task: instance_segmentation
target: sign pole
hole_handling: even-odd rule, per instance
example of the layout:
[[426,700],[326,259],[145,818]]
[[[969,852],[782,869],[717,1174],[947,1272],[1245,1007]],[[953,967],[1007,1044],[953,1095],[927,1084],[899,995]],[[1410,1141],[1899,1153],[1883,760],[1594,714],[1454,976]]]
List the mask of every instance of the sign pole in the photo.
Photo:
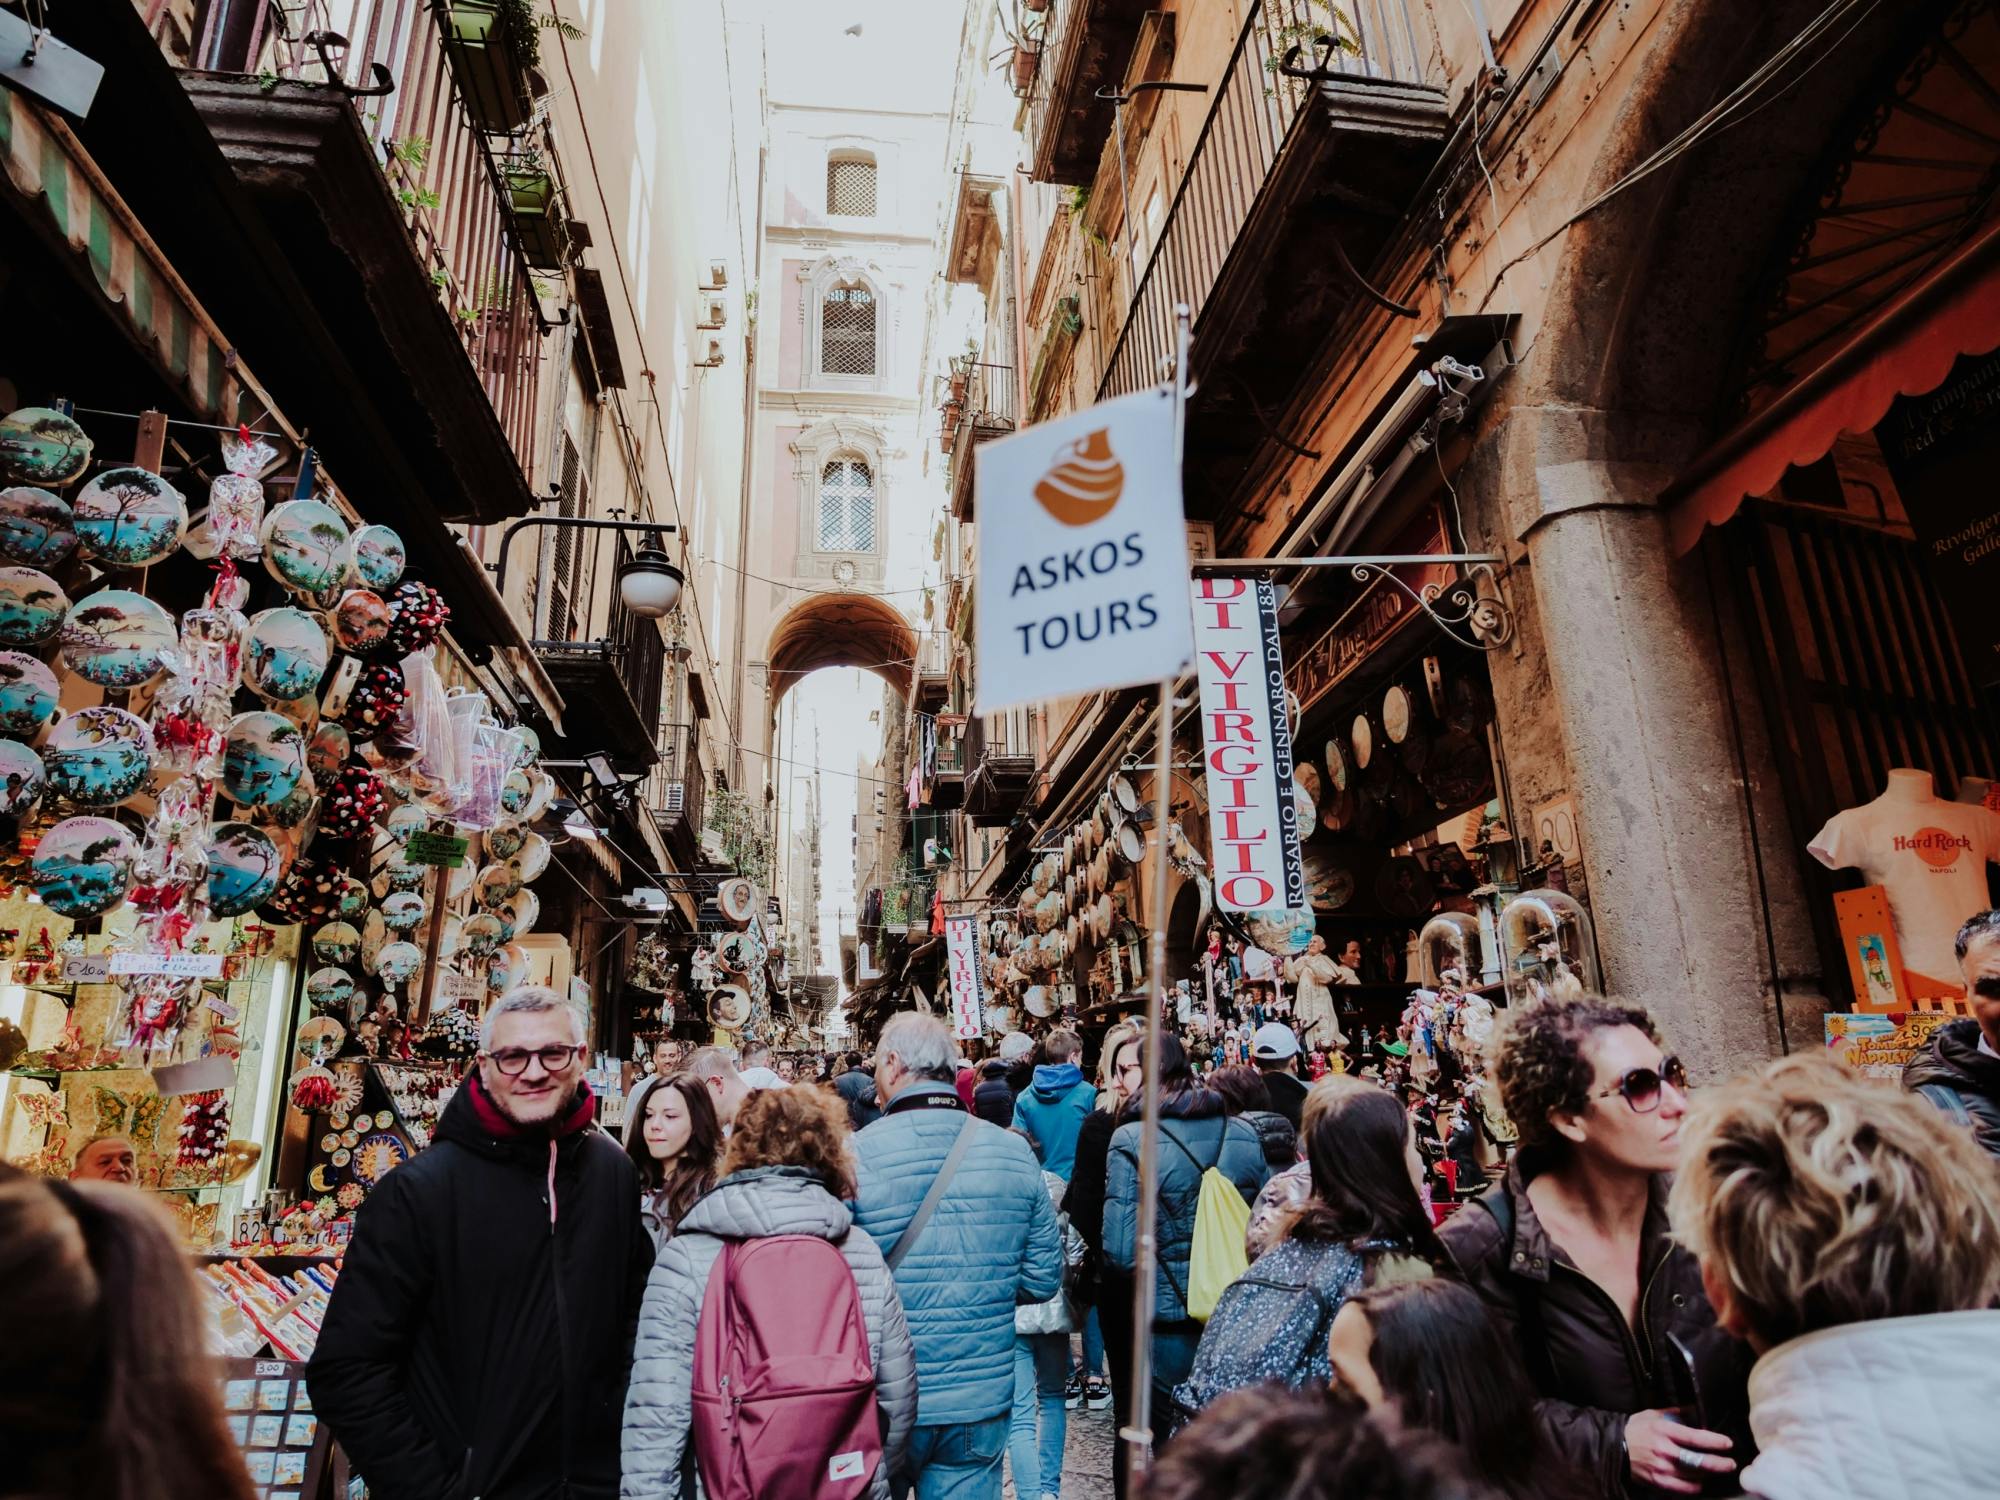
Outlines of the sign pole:
[[[1170,814],[1174,679],[1166,677],[1158,685],[1154,798],[1151,918],[1147,1013],[1143,1047],[1144,1074],[1133,1308],[1133,1350],[1130,1424],[1119,1432],[1127,1445],[1124,1456],[1129,1494],[1138,1495],[1152,1457],[1151,1396],[1152,1374],[1152,1332],[1156,1289],[1161,1030],[1165,1020],[1165,984],[1167,903],[1169,886],[1168,825]],[[1176,485],[1180,484],[1184,441],[1190,323],[1188,304],[1175,305],[1176,346],[1171,397],[1174,404],[1173,435]]]

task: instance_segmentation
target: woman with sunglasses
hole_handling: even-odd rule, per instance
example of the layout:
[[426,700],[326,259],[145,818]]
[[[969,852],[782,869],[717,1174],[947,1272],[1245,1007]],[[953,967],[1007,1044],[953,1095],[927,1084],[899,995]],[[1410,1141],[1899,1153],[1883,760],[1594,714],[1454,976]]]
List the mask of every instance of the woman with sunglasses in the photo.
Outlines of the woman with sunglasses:
[[1748,1350],[1717,1328],[1695,1259],[1671,1239],[1665,1204],[1687,1102],[1685,1069],[1662,1046],[1646,1010],[1589,996],[1535,1001],[1512,1012],[1498,1042],[1493,1071],[1507,1112],[1519,1131],[1520,1149],[1505,1178],[1452,1217],[1441,1236],[1467,1280],[1514,1342],[1539,1393],[1537,1415],[1552,1446],[1591,1476],[1607,1497],[1737,1493],[1732,1474],[1751,1455],[1747,1433]]

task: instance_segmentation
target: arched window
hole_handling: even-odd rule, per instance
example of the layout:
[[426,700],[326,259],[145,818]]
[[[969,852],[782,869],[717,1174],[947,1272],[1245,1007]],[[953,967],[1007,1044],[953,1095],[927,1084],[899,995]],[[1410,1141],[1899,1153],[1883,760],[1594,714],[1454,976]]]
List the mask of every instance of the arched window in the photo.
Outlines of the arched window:
[[873,291],[858,282],[846,282],[830,287],[823,300],[821,322],[821,369],[824,374],[872,376],[876,373],[877,309]]
[[872,552],[875,546],[875,492],[873,475],[866,461],[852,455],[833,458],[821,471],[814,545],[821,551]]
[[873,156],[864,152],[841,152],[829,157],[827,167],[827,212],[829,216],[873,217],[877,211],[877,167]]

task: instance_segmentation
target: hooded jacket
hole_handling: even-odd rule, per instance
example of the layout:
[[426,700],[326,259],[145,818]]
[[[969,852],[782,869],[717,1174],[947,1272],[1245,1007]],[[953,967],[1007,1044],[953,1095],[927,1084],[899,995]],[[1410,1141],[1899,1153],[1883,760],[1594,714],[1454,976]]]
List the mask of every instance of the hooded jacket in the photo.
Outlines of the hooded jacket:
[[1083,1123],[1095,1107],[1096,1091],[1074,1062],[1036,1066],[1031,1087],[1015,1099],[1012,1125],[1026,1132],[1034,1142],[1044,1169],[1067,1181],[1073,1175],[1077,1141]]
[[772,1167],[734,1173],[692,1206],[663,1250],[646,1289],[624,1418],[622,1495],[629,1500],[679,1500],[693,1491],[683,1486],[683,1465],[691,1450],[691,1377],[697,1326],[710,1275],[726,1241],[797,1235],[819,1236],[839,1248],[853,1274],[867,1329],[885,1452],[869,1491],[876,1500],[888,1500],[891,1471],[899,1464],[916,1411],[916,1375],[912,1345],[900,1299],[874,1239],[853,1227],[852,1213],[806,1168]]
[[552,1132],[513,1126],[485,1097],[475,1071],[449,1100],[431,1146],[381,1180],[364,1203],[306,1375],[314,1405],[379,1500],[603,1500],[618,1493],[620,1419],[636,1315],[655,1251],[640,1222],[637,1168],[615,1142],[590,1122],[595,1105],[586,1087]]
[[857,1131],[872,1123],[881,1116],[876,1097],[875,1083],[872,1073],[860,1068],[852,1068],[841,1073],[834,1081],[834,1089],[847,1106],[852,1126]]
[[1969,1123],[1976,1140],[1988,1152],[2000,1158],[2000,1060],[1979,1050],[1981,1032],[1977,1021],[1968,1018],[1952,1021],[1938,1028],[1906,1065],[1902,1078],[1905,1089],[1920,1093],[1949,1116]]
[[1760,1357],[1749,1379],[1750,1419],[1760,1456],[1740,1474],[1744,1492],[1752,1500],[1932,1500],[1992,1493],[2000,1466],[2000,1426],[1991,1421],[1991,1374],[2000,1364],[2000,1311],[1978,1310],[1886,1319],[1825,1329],[1779,1345]]
[[1008,1064],[997,1059],[991,1059],[981,1064],[979,1080],[974,1090],[971,1109],[979,1117],[1004,1129],[1014,1123],[1015,1093],[1008,1080]]
[[[1161,1101],[1157,1230],[1156,1325],[1188,1322],[1185,1298],[1201,1180],[1206,1168],[1214,1166],[1235,1185],[1248,1206],[1271,1174],[1257,1130],[1240,1117],[1225,1117],[1222,1096],[1210,1090],[1194,1089],[1165,1095]],[[1142,1125],[1136,1120],[1120,1125],[1111,1138],[1101,1245],[1106,1262],[1128,1272],[1135,1267],[1138,1220],[1138,1163]]]

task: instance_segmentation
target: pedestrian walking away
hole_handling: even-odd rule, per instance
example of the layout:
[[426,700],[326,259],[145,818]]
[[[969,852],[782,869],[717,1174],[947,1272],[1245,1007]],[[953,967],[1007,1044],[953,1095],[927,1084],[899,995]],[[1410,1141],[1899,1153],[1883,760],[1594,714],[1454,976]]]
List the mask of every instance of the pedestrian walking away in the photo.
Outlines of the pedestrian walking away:
[[1078,1136],[1096,1101],[1096,1090],[1083,1076],[1080,1064],[1083,1043],[1075,1032],[1059,1028],[1048,1035],[1042,1049],[1046,1061],[1033,1069],[1032,1084],[1015,1099],[1012,1123],[1030,1138],[1045,1169],[1067,1182],[1073,1171]]

